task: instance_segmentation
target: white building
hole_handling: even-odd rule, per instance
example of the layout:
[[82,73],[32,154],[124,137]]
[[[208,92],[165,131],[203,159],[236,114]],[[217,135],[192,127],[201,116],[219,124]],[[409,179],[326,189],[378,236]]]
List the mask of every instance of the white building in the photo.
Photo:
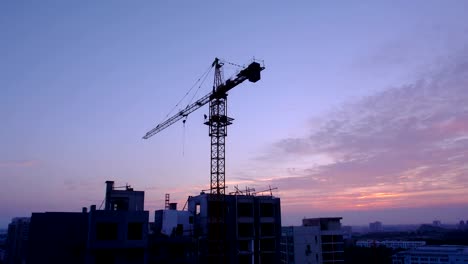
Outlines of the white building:
[[365,247],[367,248],[384,246],[385,247],[395,249],[401,248],[402,249],[410,249],[418,247],[425,246],[427,242],[423,241],[409,241],[387,240],[383,241],[369,240],[360,240],[356,242],[356,246],[361,247]]
[[460,264],[464,264],[468,263],[468,246],[444,245],[442,246],[425,246],[416,248],[402,252],[400,252],[392,256],[393,264]]
[[342,217],[335,217],[331,218],[312,218],[303,220],[303,226],[298,226],[282,227],[281,258],[282,263],[295,264],[300,264],[305,263],[310,264],[333,263],[344,263],[344,246],[340,220]]
[[178,235],[183,235],[187,236],[192,235],[193,226],[191,222],[191,216],[190,212],[186,211],[180,211],[175,208],[173,209],[163,210],[159,210],[155,211],[155,222],[156,230],[162,234],[169,236],[173,235],[178,233]]

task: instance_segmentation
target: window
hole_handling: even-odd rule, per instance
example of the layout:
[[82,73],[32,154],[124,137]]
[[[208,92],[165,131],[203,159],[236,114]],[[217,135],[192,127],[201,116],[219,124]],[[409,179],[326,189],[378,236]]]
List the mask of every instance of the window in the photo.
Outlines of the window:
[[275,227],[274,223],[262,223],[260,227],[261,227],[260,230],[261,236],[274,236],[275,234]]
[[275,245],[275,239],[263,239],[261,240],[260,241],[260,251],[275,251],[276,246]]
[[208,201],[208,216],[211,217],[217,217],[223,214],[226,207],[222,201]]
[[127,239],[130,240],[140,240],[142,239],[143,231],[143,224],[138,222],[133,222],[135,223],[128,223]]
[[253,217],[253,205],[250,203],[238,203],[237,209],[238,211],[238,217]]
[[254,241],[250,240],[239,240],[238,243],[238,247],[239,251],[251,251],[252,249],[252,242]]
[[96,223],[96,239],[99,240],[117,240],[118,238],[118,223],[106,222],[99,222],[101,223]]
[[260,216],[263,217],[273,217],[274,215],[274,207],[272,203],[261,203],[260,206]]
[[310,255],[312,251],[311,252],[311,248],[309,244],[307,244],[306,247],[305,255],[308,256]]
[[247,223],[239,223],[238,226],[238,236],[241,237],[250,237],[254,236],[253,228],[253,224]]

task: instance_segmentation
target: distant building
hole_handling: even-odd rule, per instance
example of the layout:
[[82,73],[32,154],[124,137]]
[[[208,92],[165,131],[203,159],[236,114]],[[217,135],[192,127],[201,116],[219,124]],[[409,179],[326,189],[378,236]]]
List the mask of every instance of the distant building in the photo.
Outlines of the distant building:
[[2,248],[0,248],[0,263],[4,263],[5,259],[5,253],[6,253],[4,249]]
[[344,263],[344,246],[340,220],[343,219],[340,217],[331,217],[327,218],[315,218],[303,219],[303,226],[291,226],[282,228],[281,255],[281,259],[282,263],[294,264],[307,263],[315,264],[328,263]]
[[85,207],[81,213],[54,212],[38,213],[33,213],[31,219],[30,242],[30,250],[28,256],[28,264],[33,263],[87,263],[91,264],[98,263],[129,263],[142,264],[147,263],[148,235],[148,223],[149,215],[148,211],[144,211],[144,191],[135,191],[127,185],[124,190],[118,190],[112,181],[106,181],[106,187],[105,210],[96,210],[96,206],[92,205],[89,213]]
[[[212,263],[211,256],[210,247],[216,246],[220,246],[224,248],[226,263],[244,263],[248,264],[267,263],[279,263],[280,257],[281,221],[280,199],[273,196],[235,195],[224,195],[224,207],[220,207],[216,205],[219,202],[214,195],[203,193],[197,196],[188,198],[188,211],[193,215],[193,237],[197,243],[197,248],[199,259],[199,263]],[[225,238],[224,245],[217,245],[213,244],[213,233],[209,232],[214,229],[217,225],[221,225],[221,230],[225,230]],[[216,217],[216,213],[220,208],[224,208],[224,219],[220,222]]]
[[352,236],[353,231],[352,226],[342,226],[341,229],[343,235],[343,239],[346,240],[346,239],[350,239]]
[[440,220],[434,220],[432,224],[432,225],[437,227],[441,227],[442,224]]
[[149,237],[149,263],[176,263],[180,264],[185,263],[197,263],[197,257],[196,253],[197,245],[196,241],[193,236],[193,215],[188,211],[177,210],[177,203],[171,203],[163,210],[156,210],[152,227],[152,233]]
[[426,241],[410,241],[388,240],[382,241],[370,240],[360,240],[356,242],[356,246],[370,248],[375,247],[379,247],[381,246],[394,249],[410,249],[426,245]]
[[458,225],[458,229],[463,230],[468,229],[468,222],[466,223],[462,220],[461,220]]
[[30,218],[26,217],[16,217],[18,218],[13,218],[12,222],[8,226],[8,230],[6,242],[5,263],[8,264],[17,264],[25,263],[27,254],[28,246],[29,234]]
[[160,234],[168,236],[172,236],[176,235],[181,236],[191,236],[193,227],[193,218],[192,214],[188,211],[181,211],[177,210],[177,204],[171,203],[170,209],[159,210],[155,211],[154,230],[156,234]]
[[401,252],[398,253],[392,256],[392,260],[393,264],[449,264],[464,264],[468,263],[468,246],[463,246],[446,245],[442,246],[425,246]]
[[382,232],[383,230],[382,223],[378,221],[370,223],[369,224],[369,231],[372,232]]
[[6,244],[8,229],[0,229],[0,263],[4,263],[5,259],[6,250]]

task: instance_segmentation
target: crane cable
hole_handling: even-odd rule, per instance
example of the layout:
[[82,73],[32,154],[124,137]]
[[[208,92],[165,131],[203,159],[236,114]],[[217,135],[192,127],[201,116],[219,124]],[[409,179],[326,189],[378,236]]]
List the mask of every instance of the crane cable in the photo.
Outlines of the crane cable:
[[184,156],[185,150],[185,138],[186,128],[185,124],[187,120],[187,116],[185,116],[185,119],[183,121],[183,127],[182,142],[182,156]]
[[[210,72],[213,67],[213,65],[211,65],[197,80],[185,94],[179,101],[167,114],[164,119],[168,118],[168,117],[181,103],[189,94],[195,86],[199,83],[198,87],[195,91],[195,92],[190,99],[187,105],[188,107],[193,100],[199,91],[201,87],[204,83]],[[183,120],[182,151],[182,156],[184,156],[185,150],[185,133],[186,128],[185,124],[187,119],[186,115],[184,120]],[[227,64],[242,68],[244,66],[226,61],[226,60],[222,59],[221,61]]]
[[[185,94],[179,101],[167,114],[164,119],[168,118],[171,113],[173,113],[173,112],[181,103],[188,95],[191,91],[202,78],[204,82],[205,78],[206,80],[206,77],[211,70],[211,68],[214,66],[210,66],[197,80]],[[202,82],[197,90],[201,87],[202,84]],[[193,101],[193,96],[192,99]]]
[[197,89],[192,97],[189,101],[187,105],[191,104],[191,103],[197,94],[203,84],[208,76],[208,75],[211,71],[211,67],[212,68],[211,66],[209,70],[208,70],[203,78],[203,79]]
[[241,68],[245,68],[245,65],[241,65],[227,61],[223,59],[220,59],[221,62],[235,66]]

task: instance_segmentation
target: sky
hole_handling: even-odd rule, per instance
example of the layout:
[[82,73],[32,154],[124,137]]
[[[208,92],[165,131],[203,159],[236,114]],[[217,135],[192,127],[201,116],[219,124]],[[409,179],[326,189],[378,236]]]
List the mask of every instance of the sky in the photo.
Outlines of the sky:
[[[189,196],[209,187],[210,141],[202,116],[209,111],[206,106],[189,115],[185,125],[179,122],[147,140],[141,139],[145,133],[169,116],[210,91],[213,78],[212,74],[201,84],[196,82],[210,66],[215,57],[240,65],[246,65],[254,59],[265,65],[261,80],[256,83],[245,82],[229,92],[228,113],[236,120],[229,128],[226,143],[226,177],[227,193],[248,186],[260,191],[275,187],[273,194],[281,198],[283,225],[299,225],[304,217],[343,216],[343,224],[358,225],[380,220],[384,224],[429,223],[436,219],[448,224],[468,219],[468,50],[468,2],[460,0],[442,1],[247,1],[24,1],[0,1],[0,151],[0,226],[6,226],[14,216],[28,216],[33,212],[56,211],[81,211],[80,207],[103,203],[106,180],[114,180],[117,186],[130,185],[137,190],[145,190],[145,209],[152,211],[163,208],[165,192],[182,207]],[[225,62],[224,75],[226,80],[240,68]],[[191,93],[176,106],[192,86]]]

